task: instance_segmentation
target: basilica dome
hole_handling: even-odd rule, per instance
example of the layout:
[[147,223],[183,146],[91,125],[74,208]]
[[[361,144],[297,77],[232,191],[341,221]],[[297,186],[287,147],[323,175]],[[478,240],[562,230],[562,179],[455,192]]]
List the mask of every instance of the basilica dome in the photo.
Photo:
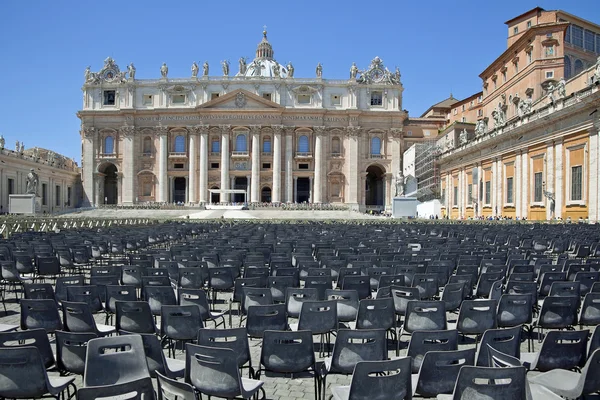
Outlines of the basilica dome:
[[256,77],[262,77],[273,78],[277,77],[286,78],[289,76],[294,75],[289,73],[289,65],[285,66],[277,62],[274,58],[274,52],[272,47],[267,38],[267,33],[265,29],[263,32],[263,38],[257,47],[255,59],[246,65],[246,61],[243,59],[239,59],[240,67],[240,72],[235,76]]

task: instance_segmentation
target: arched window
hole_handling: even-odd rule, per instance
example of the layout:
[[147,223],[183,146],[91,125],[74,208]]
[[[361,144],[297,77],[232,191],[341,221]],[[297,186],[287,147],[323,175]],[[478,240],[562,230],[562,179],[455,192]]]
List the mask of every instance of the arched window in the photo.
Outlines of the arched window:
[[577,59],[574,64],[574,75],[576,75],[582,72],[584,68],[584,66],[583,62],[579,59]]
[[143,154],[151,154],[152,152],[152,139],[149,137],[145,137],[143,140]]
[[219,139],[215,137],[215,138],[212,139],[211,144],[211,153],[220,153],[220,143]]
[[302,153],[306,153],[310,152],[310,150],[308,136],[304,135],[303,135],[299,137],[298,144],[298,152]]
[[381,139],[378,137],[373,137],[371,140],[371,154],[374,155],[380,155],[381,153]]
[[267,136],[263,138],[263,148],[262,152],[265,153],[271,153],[272,149],[271,144],[271,138],[268,136]]
[[571,61],[569,57],[565,55],[564,60],[564,73],[565,79],[569,79],[572,75]]
[[174,152],[177,153],[185,153],[185,137],[181,135],[180,135],[175,138],[174,148]]
[[332,148],[332,154],[335,155],[340,155],[341,153],[341,143],[339,137],[333,137],[332,140],[331,144]]
[[247,138],[245,134],[238,134],[236,137],[235,151],[243,152],[247,152]]
[[114,138],[111,136],[107,136],[104,141],[104,153],[107,154],[113,154],[114,152]]

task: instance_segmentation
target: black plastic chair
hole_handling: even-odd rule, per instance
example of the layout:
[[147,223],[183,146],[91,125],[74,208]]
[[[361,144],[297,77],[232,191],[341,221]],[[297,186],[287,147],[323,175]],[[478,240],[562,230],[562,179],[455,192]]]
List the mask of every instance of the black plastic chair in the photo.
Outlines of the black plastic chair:
[[392,298],[384,298],[380,299],[366,299],[360,300],[358,313],[356,318],[355,329],[382,329],[391,334],[392,340],[396,341],[396,356],[399,356],[399,341],[397,336],[394,303]]
[[165,357],[163,349],[159,339],[156,335],[147,333],[137,334],[131,332],[119,331],[119,335],[126,335],[131,334],[138,335],[142,338],[148,369],[151,377],[155,378],[158,372],[170,378],[180,378],[184,376],[185,361],[177,359]]
[[415,331],[422,330],[445,330],[447,326],[445,304],[443,301],[414,300],[407,303],[406,314],[402,328],[401,334],[410,334]]
[[176,345],[178,341],[182,343],[182,352],[183,350],[183,343],[193,340],[197,338],[198,331],[204,327],[201,317],[199,308],[194,305],[163,305],[161,311],[161,329],[160,329],[162,340],[167,342],[169,350],[169,354],[175,356]]
[[338,328],[337,323],[337,306],[335,301],[326,300],[328,301],[309,301],[303,303],[297,324],[290,324],[290,329],[295,331],[306,330],[310,331],[315,335],[320,335],[320,354],[322,355],[325,351],[325,347],[329,347],[331,332],[335,332]]
[[471,349],[443,351],[430,351],[425,354],[418,374],[412,375],[413,394],[418,394],[424,397],[435,397],[440,394],[447,394],[452,393],[460,370],[465,365],[474,365],[475,355],[475,348],[469,348]]
[[526,389],[527,381],[525,367],[496,368],[469,366],[465,366],[460,369],[452,395],[446,397],[438,396],[438,399],[447,399],[457,400],[469,398],[476,399],[482,398],[500,400],[527,399]]
[[152,312],[148,303],[144,301],[115,301],[115,327],[118,332],[122,330],[135,333],[143,333],[156,334],[160,331],[155,323]]
[[199,289],[179,288],[177,294],[178,304],[183,305],[188,305],[192,304],[197,306],[200,310],[200,314],[203,322],[212,321],[216,328],[221,325],[225,326],[225,317],[226,311],[210,311],[210,307],[205,290]]
[[60,317],[58,306],[55,300],[45,299],[33,300],[35,299],[21,299],[20,304],[21,311],[20,314],[20,326],[22,330],[31,329],[42,328],[48,333],[54,333],[55,331],[63,329],[63,324]]
[[[197,344],[201,346],[226,348],[233,350],[236,357],[238,368],[242,369],[247,367],[249,371],[248,377],[254,377],[254,370],[251,358],[246,328],[212,329],[203,328],[198,331]],[[188,346],[186,350],[190,347]]]
[[529,353],[522,353],[520,359],[525,366],[531,370],[537,370],[543,372],[558,368],[566,369],[581,368],[585,364],[589,330],[573,331],[563,331],[553,330],[548,332],[542,343],[539,352]]
[[478,347],[478,351],[475,365],[480,366],[489,366],[488,353],[486,349],[489,346],[513,357],[519,358],[520,354],[521,334],[522,330],[520,326],[503,329],[490,329],[484,332]]
[[39,352],[46,369],[50,369],[56,365],[55,359],[47,333],[44,329],[39,328],[23,331],[13,332],[6,332],[0,333],[0,348],[8,348],[28,346],[32,346],[37,348]]
[[146,286],[143,288],[144,298],[148,303],[153,315],[156,316],[160,315],[162,310],[162,306],[167,305],[176,305],[177,301],[174,290],[171,286]]
[[246,325],[247,333],[250,338],[262,338],[265,331],[269,330],[278,331],[287,330],[287,320],[285,304],[271,304],[269,305],[255,305],[248,307]]
[[70,332],[93,333],[100,337],[106,336],[116,332],[115,327],[109,325],[97,324],[94,319],[92,312],[88,303],[80,302],[63,302],[62,310],[65,329]]
[[191,384],[175,379],[169,378],[158,372],[156,373],[157,381],[157,392],[158,400],[200,400],[200,394]]
[[413,374],[417,374],[421,366],[423,358],[428,351],[445,351],[458,350],[458,332],[455,330],[439,330],[435,331],[416,331],[412,333],[407,352],[407,356],[411,357],[411,370]]
[[86,333],[74,332],[56,331],[56,357],[57,367],[61,373],[73,373],[79,375],[83,375],[85,370],[87,347],[89,340],[99,337],[94,333]]

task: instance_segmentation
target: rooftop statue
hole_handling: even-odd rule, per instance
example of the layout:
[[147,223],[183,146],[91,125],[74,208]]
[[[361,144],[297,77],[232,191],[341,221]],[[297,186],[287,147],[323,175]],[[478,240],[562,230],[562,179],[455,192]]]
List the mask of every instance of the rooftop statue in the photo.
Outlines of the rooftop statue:
[[398,171],[395,178],[395,196],[397,197],[404,196],[405,188],[405,178],[401,170],[398,170]]
[[5,139],[2,134],[1,136],[0,134],[0,150],[3,150],[5,146]]
[[280,77],[280,67],[278,63],[275,63],[273,66],[273,71],[274,77]]
[[467,144],[468,140],[468,134],[466,129],[464,129],[460,132],[459,137],[459,145],[461,146]]
[[245,75],[247,68],[247,62],[245,57],[240,57],[239,62],[239,74],[241,75]]
[[38,190],[39,177],[33,168],[31,168],[26,178],[26,194],[33,194],[37,196]]
[[20,148],[20,142],[17,140],[15,144],[15,152],[19,152]]
[[129,75],[129,79],[131,80],[135,80],[135,77],[136,69],[133,63],[131,63],[127,68]]
[[166,79],[168,75],[168,67],[166,63],[163,63],[160,69],[161,75],[162,77]]
[[560,79],[557,85],[556,89],[558,93],[559,98],[563,98],[566,97],[566,82],[564,78],[564,77]]
[[322,76],[322,64],[319,62],[316,68],[316,76],[317,78],[321,78]]
[[228,76],[229,74],[229,61],[225,60],[221,62],[223,72],[223,76]]
[[357,67],[355,62],[353,62],[351,67],[350,70],[350,79],[356,79],[356,78],[358,71],[358,67]]
[[287,67],[286,66],[288,73],[287,71],[287,75],[289,78],[293,78],[294,72],[294,68],[291,62],[288,62]]
[[203,76],[208,76],[209,72],[209,65],[207,61],[205,61],[203,65]]
[[600,55],[597,59],[595,66],[594,77],[594,81],[596,82],[600,81]]
[[198,64],[194,61],[191,67],[192,75],[192,77],[196,78],[198,74],[199,70]]

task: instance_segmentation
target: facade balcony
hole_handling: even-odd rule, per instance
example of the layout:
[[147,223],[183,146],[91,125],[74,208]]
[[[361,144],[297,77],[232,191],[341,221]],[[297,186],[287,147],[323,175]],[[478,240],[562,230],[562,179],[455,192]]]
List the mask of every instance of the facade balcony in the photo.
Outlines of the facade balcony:
[[233,158],[249,158],[249,152],[247,151],[232,151],[231,156]]
[[142,157],[145,158],[153,158],[153,154],[150,152],[144,152],[143,154],[142,152]]
[[384,155],[380,154],[370,154],[369,157],[371,159],[384,159],[385,157]]
[[263,157],[270,157],[272,156],[272,152],[262,152],[261,155]]
[[170,152],[169,154],[169,158],[187,158],[187,153],[185,152]]
[[210,152],[210,156],[213,157],[220,157],[221,153],[219,152]]
[[341,152],[332,152],[331,155],[332,158],[342,158],[343,156]]
[[312,152],[296,152],[295,154],[295,158],[300,159],[311,159],[312,157]]
[[117,155],[118,154],[113,152],[111,153],[100,153],[98,157],[102,159],[114,159],[118,158]]

